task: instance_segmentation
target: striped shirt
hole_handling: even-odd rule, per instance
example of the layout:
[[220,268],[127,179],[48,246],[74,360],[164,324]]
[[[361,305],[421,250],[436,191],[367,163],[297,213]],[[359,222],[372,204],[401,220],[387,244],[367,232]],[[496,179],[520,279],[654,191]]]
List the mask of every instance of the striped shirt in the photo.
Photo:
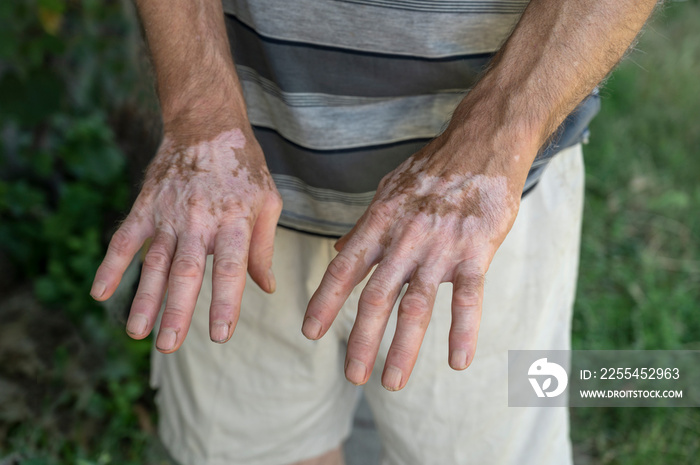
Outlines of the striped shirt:
[[[528,2],[520,0],[223,0],[228,35],[248,109],[248,115],[284,204],[280,225],[321,235],[340,236],[350,230],[371,201],[380,179],[445,129],[453,112],[515,25]],[[540,151],[528,175],[524,193],[534,187],[545,165],[559,150],[579,142],[599,105],[596,94],[589,96],[566,120],[553,140]]]

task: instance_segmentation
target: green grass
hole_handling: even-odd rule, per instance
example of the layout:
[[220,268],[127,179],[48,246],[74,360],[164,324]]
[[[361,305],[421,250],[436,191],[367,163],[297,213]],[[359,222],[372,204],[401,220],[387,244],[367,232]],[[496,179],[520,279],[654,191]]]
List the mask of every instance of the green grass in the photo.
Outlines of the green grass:
[[[697,316],[700,299],[700,154],[700,84],[700,6],[697,2],[667,3],[647,27],[636,48],[610,78],[602,89],[603,109],[592,125],[591,144],[585,149],[587,193],[585,208],[580,275],[574,322],[574,347],[578,349],[700,349],[700,320]],[[700,412],[696,409],[591,409],[573,409],[572,435],[581,463],[620,464],[696,464],[700,448]]]

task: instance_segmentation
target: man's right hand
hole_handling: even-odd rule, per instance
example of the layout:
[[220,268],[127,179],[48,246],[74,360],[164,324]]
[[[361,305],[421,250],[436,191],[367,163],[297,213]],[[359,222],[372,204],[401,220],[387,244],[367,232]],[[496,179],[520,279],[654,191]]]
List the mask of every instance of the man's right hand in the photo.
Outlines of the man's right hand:
[[231,337],[239,315],[241,298],[246,279],[246,270],[264,291],[273,292],[276,284],[271,269],[275,228],[283,204],[265,164],[262,152],[249,127],[243,130],[235,128],[219,132],[212,138],[185,137],[189,125],[180,123],[176,132],[166,130],[164,140],[146,173],[143,187],[128,216],[112,238],[106,255],[97,272],[91,293],[94,298],[101,301],[110,297],[117,287],[125,270],[146,239],[153,238],[145,257],[142,274],[127,324],[127,331],[135,340],[147,337],[154,325],[167,288],[168,295],[156,344],[159,351],[169,353],[178,349],[186,336],[203,278],[207,254],[214,254],[213,279],[213,293],[210,311],[210,336],[214,342],[225,342]]

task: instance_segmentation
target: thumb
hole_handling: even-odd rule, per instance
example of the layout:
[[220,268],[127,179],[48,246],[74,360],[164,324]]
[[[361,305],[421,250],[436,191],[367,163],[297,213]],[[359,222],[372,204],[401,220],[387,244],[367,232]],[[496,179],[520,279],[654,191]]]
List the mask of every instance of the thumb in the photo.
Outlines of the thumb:
[[275,233],[277,224],[282,208],[282,203],[279,196],[275,194],[275,197],[267,201],[260,212],[256,220],[252,233],[249,253],[248,268],[248,272],[253,280],[260,288],[269,293],[274,292],[276,285],[275,279],[271,269],[273,256]]

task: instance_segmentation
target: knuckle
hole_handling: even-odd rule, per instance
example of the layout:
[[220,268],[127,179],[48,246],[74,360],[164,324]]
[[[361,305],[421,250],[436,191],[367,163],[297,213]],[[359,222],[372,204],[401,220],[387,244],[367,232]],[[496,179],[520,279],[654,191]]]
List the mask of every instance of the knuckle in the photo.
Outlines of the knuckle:
[[387,203],[380,201],[375,202],[369,207],[368,212],[371,222],[385,223],[390,222],[395,210],[392,206]]
[[168,301],[164,310],[163,317],[163,324],[167,322],[176,326],[188,320],[190,316],[188,312],[183,308],[176,304]]
[[171,274],[178,277],[186,277],[184,278],[198,277],[201,273],[203,269],[203,264],[201,259],[192,255],[181,254],[181,255],[176,256],[173,262],[171,270]]
[[379,285],[372,285],[371,283],[366,286],[361,295],[360,302],[363,307],[370,309],[385,309],[388,305],[388,295]]
[[143,291],[138,293],[134,298],[133,304],[133,308],[144,308],[149,309],[158,306],[162,303],[160,301],[153,293]]
[[404,226],[403,230],[404,234],[409,238],[415,239],[425,235],[426,227],[423,221],[420,221],[416,219],[412,219],[414,220],[407,222]]
[[348,280],[353,276],[354,266],[350,258],[343,254],[339,254],[332,260],[327,269],[327,271],[331,278],[338,282],[344,282]]
[[335,304],[329,295],[329,292],[319,289],[313,296],[311,300],[307,311],[308,315],[312,316],[321,321],[328,316],[328,309],[333,308]]
[[458,281],[459,287],[460,288],[466,291],[471,291],[478,292],[484,287],[485,279],[485,274],[481,272],[472,272],[474,273],[465,274],[460,277]]
[[403,298],[400,305],[400,310],[406,317],[415,318],[423,318],[429,310],[429,306],[430,304],[425,296],[417,293],[406,293]]
[[281,195],[277,192],[275,190],[275,192],[271,194],[271,198],[270,203],[272,207],[275,211],[281,211],[283,206],[283,201]]
[[423,328],[427,328],[430,320],[431,312],[429,308],[411,304],[403,304],[403,301],[397,317],[403,324]]
[[479,294],[475,290],[467,289],[462,289],[464,290],[459,290],[454,293],[453,300],[456,307],[461,308],[470,309],[477,308],[479,304]]
[[353,352],[357,355],[359,355],[361,359],[363,354],[371,353],[375,345],[375,341],[373,337],[368,333],[364,331],[356,330],[352,332],[352,338],[348,345],[348,351]]
[[131,246],[133,239],[130,233],[126,228],[122,227],[117,230],[112,237],[109,248],[118,255],[126,255]]
[[163,274],[168,272],[170,263],[170,257],[165,251],[157,249],[152,247],[146,255],[144,259],[144,269],[147,270],[152,271]]
[[404,365],[408,365],[413,359],[415,355],[415,350],[409,343],[405,342],[395,342],[391,348],[390,354],[386,357],[394,360],[393,364]]
[[242,262],[230,257],[215,259],[213,270],[213,274],[220,278],[227,278],[231,280],[242,277],[245,273],[245,269]]
[[186,230],[192,232],[205,231],[209,229],[211,225],[211,214],[208,210],[197,207],[189,210],[186,216],[185,221]]
[[210,314],[217,318],[229,318],[235,313],[236,309],[232,303],[228,301],[213,300],[210,307]]
[[222,314],[227,315],[237,308],[234,300],[229,299],[221,297],[213,297],[210,304],[210,309],[212,312],[216,312],[216,314]]

